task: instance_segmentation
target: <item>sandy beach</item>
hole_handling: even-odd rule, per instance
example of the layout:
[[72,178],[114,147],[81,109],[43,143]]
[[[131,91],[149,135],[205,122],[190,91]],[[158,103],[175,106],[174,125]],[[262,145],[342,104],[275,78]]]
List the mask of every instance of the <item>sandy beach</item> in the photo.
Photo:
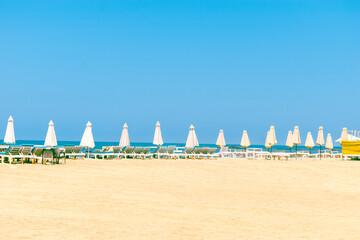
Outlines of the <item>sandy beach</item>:
[[0,197],[1,210],[0,227],[1,239],[360,239],[360,162],[353,161],[327,160],[283,161],[265,160],[222,159],[215,160],[69,160],[66,165],[0,165],[1,186]]

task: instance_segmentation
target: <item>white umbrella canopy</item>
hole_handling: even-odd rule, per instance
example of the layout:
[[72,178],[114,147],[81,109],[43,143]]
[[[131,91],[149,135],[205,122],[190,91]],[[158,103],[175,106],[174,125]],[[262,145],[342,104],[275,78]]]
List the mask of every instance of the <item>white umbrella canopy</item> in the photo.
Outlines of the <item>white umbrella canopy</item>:
[[316,144],[321,146],[325,144],[323,131],[323,127],[321,126],[320,125],[318,132],[318,134]]
[[309,133],[308,131],[306,141],[305,140],[305,145],[306,147],[311,149],[311,148],[315,146],[315,144],[313,138],[310,131]]
[[57,141],[55,132],[53,120],[52,122],[52,119],[49,123],[44,145],[48,147],[53,147],[57,145]]
[[320,125],[318,132],[317,141],[316,139],[316,144],[320,146],[320,160],[321,158],[321,149],[322,145],[324,145],[325,144],[323,131],[323,127],[321,126]]
[[290,148],[292,148],[294,146],[293,142],[293,138],[292,131],[289,131],[288,134],[286,142],[286,146]]
[[130,146],[130,142],[129,138],[128,127],[126,123],[125,123],[123,127],[123,128],[120,141],[119,146],[121,147]]
[[86,128],[84,132],[83,136],[81,140],[80,145],[81,146],[89,148],[94,148],[95,146],[94,140],[92,132],[92,125],[90,121],[86,124]]
[[251,144],[246,130],[244,130],[243,133],[240,145],[245,148],[249,147]]
[[293,133],[293,145],[297,145],[296,146],[301,144],[301,140],[299,131],[299,127],[297,126],[295,126]]
[[333,143],[332,138],[330,133],[327,134],[326,142],[326,146],[325,144],[326,149],[331,150],[333,149]]
[[221,129],[219,132],[218,139],[217,137],[216,145],[220,147],[224,147],[226,144],[223,130]]
[[271,148],[271,135],[269,130],[267,133],[265,144],[266,149],[267,148]]
[[270,128],[270,142],[271,146],[273,146],[278,143],[277,142],[275,131],[275,128],[276,127],[272,126]]
[[199,145],[195,131],[195,129],[193,125],[190,126],[190,127],[188,136],[185,147],[192,147],[199,146]]
[[4,139],[4,143],[13,144],[15,143],[15,137],[14,128],[13,119],[11,115],[8,120],[8,122],[5,135]]
[[156,124],[155,132],[154,135],[153,144],[156,145],[160,146],[163,145],[163,141],[161,131],[159,120]]

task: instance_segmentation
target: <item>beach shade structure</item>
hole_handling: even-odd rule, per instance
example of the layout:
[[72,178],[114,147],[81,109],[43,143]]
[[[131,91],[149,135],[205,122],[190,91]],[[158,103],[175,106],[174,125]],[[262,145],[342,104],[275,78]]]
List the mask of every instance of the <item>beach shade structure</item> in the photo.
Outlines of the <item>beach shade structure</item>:
[[267,133],[265,144],[265,147],[269,149],[270,147],[271,149],[271,142],[270,137],[271,139],[270,132],[269,130]]
[[270,143],[269,141],[271,148],[271,153],[272,151],[272,147],[277,143],[275,131],[275,127],[273,126],[271,126],[270,129],[270,137],[269,135],[270,139]]
[[290,148],[290,150],[291,152],[291,148],[294,146],[293,142],[293,138],[292,131],[289,131],[288,134],[286,142],[286,146]]
[[190,127],[188,136],[185,147],[192,147],[199,146],[199,145],[195,131],[195,129],[193,125],[190,126]]
[[155,132],[154,135],[153,144],[159,146],[163,145],[163,141],[161,131],[159,120],[156,124]]
[[223,130],[221,129],[219,132],[218,139],[217,137],[216,145],[220,147],[224,147],[226,144]]
[[251,145],[248,135],[246,130],[244,130],[243,133],[240,145],[245,148],[245,149]]
[[342,131],[340,143],[344,141],[347,141],[348,139],[348,133],[347,128],[343,128],[343,131]]
[[311,155],[311,150],[315,145],[313,138],[310,131],[309,133],[308,131],[307,136],[305,143],[305,147],[309,148],[310,149],[310,153]]
[[317,141],[316,139],[316,144],[320,146],[320,150],[319,155],[320,153],[320,160],[321,158],[321,149],[322,145],[324,145],[325,144],[323,131],[323,127],[321,126],[320,125],[318,132]]
[[54,125],[53,121],[51,120],[49,123],[47,132],[44,145],[48,147],[53,147],[57,145],[57,141],[55,132]]
[[81,146],[88,148],[88,157],[89,155],[90,148],[94,148],[95,146],[94,140],[92,132],[92,125],[90,121],[86,124],[86,128],[84,132],[83,136],[81,140],[80,145]]
[[13,144],[15,143],[15,139],[14,126],[13,119],[11,115],[8,120],[8,122],[5,135],[4,139],[4,143]]
[[325,144],[326,149],[331,150],[333,149],[333,143],[332,138],[330,133],[327,134],[326,142],[326,146]]
[[130,146],[130,143],[128,129],[128,125],[125,123],[123,126],[123,128],[120,140],[119,146],[122,147]]
[[298,145],[302,144],[301,143],[301,140],[299,131],[299,127],[297,126],[294,127],[293,136],[293,145],[296,146],[296,158],[297,156],[297,149]]

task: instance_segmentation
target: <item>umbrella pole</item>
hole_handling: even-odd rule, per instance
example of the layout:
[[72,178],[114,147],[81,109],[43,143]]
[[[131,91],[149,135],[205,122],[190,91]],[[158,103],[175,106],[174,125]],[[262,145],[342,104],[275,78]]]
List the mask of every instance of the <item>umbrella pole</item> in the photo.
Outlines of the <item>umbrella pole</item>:
[[321,144],[320,146],[320,161],[321,159]]

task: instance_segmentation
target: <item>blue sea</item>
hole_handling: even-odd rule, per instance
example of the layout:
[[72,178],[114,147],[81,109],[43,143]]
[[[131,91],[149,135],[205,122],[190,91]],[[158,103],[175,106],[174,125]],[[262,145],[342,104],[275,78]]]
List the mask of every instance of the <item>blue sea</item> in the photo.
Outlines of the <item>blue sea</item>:
[[[18,145],[28,144],[33,145],[43,145],[45,141],[41,140],[17,140],[16,143]],[[277,145],[273,146],[272,151],[280,151],[291,152],[289,151],[295,152],[296,148],[294,147],[291,149],[286,146],[282,145]],[[95,149],[102,149],[103,146],[116,146],[120,143],[118,142],[95,142]],[[58,141],[58,145],[60,146],[71,145],[79,145],[81,141]],[[136,142],[131,142],[131,146],[154,146],[152,143]],[[162,146],[170,146],[185,147],[185,143],[167,143]],[[261,149],[269,151],[264,145],[252,145],[248,148],[261,148]],[[232,148],[237,149],[244,149],[239,145],[234,145],[230,144],[226,146]],[[218,147],[214,144],[200,144],[200,146],[207,147]],[[309,149],[304,146],[298,146],[297,149],[299,151],[305,150]],[[319,146],[316,146],[312,148],[313,152],[320,150]],[[333,150],[336,151],[341,151],[341,147],[337,146],[335,146]],[[0,144],[4,144],[2,140],[1,139]],[[325,149],[324,145],[321,150]]]

